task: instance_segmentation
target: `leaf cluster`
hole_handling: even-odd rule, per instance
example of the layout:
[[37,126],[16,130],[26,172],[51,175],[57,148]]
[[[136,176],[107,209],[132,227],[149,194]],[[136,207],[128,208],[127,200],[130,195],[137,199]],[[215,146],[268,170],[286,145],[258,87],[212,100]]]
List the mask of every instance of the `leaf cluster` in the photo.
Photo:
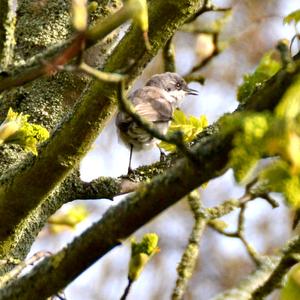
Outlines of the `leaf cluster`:
[[137,280],[139,276],[151,257],[159,251],[158,244],[158,235],[154,233],[149,233],[144,235],[141,242],[139,243],[138,244],[134,238],[132,238],[131,243],[131,256],[129,264],[129,269],[128,278],[132,281],[133,281]]
[[[287,90],[276,108],[274,112],[253,112],[241,113],[223,117],[223,126],[227,126],[228,130],[236,131],[233,141],[234,148],[230,153],[230,166],[233,168],[236,180],[239,182],[247,183],[254,178],[258,178],[260,190],[262,190],[282,193],[289,204],[296,208],[300,207],[300,118],[300,77],[298,76]],[[245,76],[245,82],[239,89],[240,96],[242,93],[244,99],[251,95],[260,81],[277,71],[278,63],[273,61],[269,53],[264,56],[257,69],[253,74]],[[272,157],[264,167],[258,165],[259,160]]]
[[[186,144],[187,143],[191,142],[208,124],[207,118],[203,115],[198,118],[197,118],[193,116],[186,116],[182,111],[178,110],[177,109],[174,113],[173,118],[168,130],[168,134],[174,134],[179,131],[181,131],[183,135],[183,140]],[[169,152],[172,152],[176,151],[176,147],[174,144],[170,144],[165,142],[161,142],[158,146]]]
[[281,62],[275,58],[276,56],[276,52],[272,50],[264,54],[258,66],[255,71],[251,74],[246,74],[243,79],[243,83],[239,86],[237,94],[237,98],[240,103],[246,102],[248,98],[252,96],[258,88],[259,88],[270,78],[278,72],[281,67]]
[[28,122],[29,115],[24,115],[21,113],[14,112],[10,107],[6,118],[0,126],[0,143],[8,143],[19,144],[26,152],[30,152],[37,155],[37,145],[42,142],[49,138],[49,134],[48,130],[44,127],[40,125],[34,124]]

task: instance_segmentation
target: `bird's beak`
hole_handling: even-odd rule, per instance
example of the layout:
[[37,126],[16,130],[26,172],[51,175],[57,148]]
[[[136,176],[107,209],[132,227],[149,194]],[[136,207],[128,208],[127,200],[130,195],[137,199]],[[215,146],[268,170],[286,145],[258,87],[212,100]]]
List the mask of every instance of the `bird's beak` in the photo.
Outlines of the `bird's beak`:
[[200,93],[198,91],[193,89],[188,88],[184,91],[189,95],[197,95]]

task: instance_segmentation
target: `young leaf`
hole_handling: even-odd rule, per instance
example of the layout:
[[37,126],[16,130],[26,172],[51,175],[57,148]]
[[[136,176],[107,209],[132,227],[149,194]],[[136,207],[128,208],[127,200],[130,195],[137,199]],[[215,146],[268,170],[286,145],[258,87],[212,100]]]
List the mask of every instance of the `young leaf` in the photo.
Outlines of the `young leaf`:
[[295,23],[295,26],[300,20],[300,10],[297,10],[293,12],[286,16],[283,21],[284,24],[289,24],[293,22]]
[[72,0],[72,20],[73,26],[77,31],[82,32],[86,30],[87,26],[88,15],[87,8],[87,0]]
[[[181,131],[183,133],[184,141],[184,142],[188,143],[192,141],[208,124],[208,122],[205,116],[201,116],[197,118],[193,116],[187,117],[182,111],[178,110],[176,110],[173,115],[173,119],[169,128],[168,133],[169,134],[173,133],[177,131]],[[165,142],[161,142],[158,146],[169,152],[173,152],[176,151],[176,146]]]
[[129,264],[129,268],[128,277],[130,281],[134,281],[137,280],[145,266],[148,262],[150,258],[158,252],[159,252],[158,243],[158,235],[154,233],[149,233],[144,235],[142,241],[139,243],[136,242],[134,238],[132,238],[131,243],[131,258]]
[[66,229],[75,229],[76,225],[83,221],[84,220],[88,217],[89,213],[85,205],[74,205],[67,211],[63,213],[59,213],[55,214],[48,219],[48,222],[51,226],[51,231],[57,233],[62,231]]
[[252,170],[265,151],[264,138],[269,128],[269,120],[270,118],[268,114],[263,114],[255,113],[253,114],[244,116],[242,115],[239,116],[241,124],[241,131],[237,133],[233,141],[234,145],[234,149],[230,152],[230,164],[233,168],[235,177],[238,182],[240,182],[247,179]]
[[27,121],[28,116],[26,115],[19,114],[15,112],[10,108],[7,114],[6,118],[0,126],[0,144],[4,143],[7,140],[17,132]]
[[281,291],[280,300],[299,300],[300,298],[300,264],[298,263],[289,271],[283,287]]
[[253,74],[248,74],[244,75],[244,82],[239,86],[237,94],[237,98],[239,102],[243,103],[260,87],[271,77],[276,74],[281,67],[281,63],[274,58],[275,51],[269,51],[263,56],[258,66]]
[[32,152],[33,154],[37,155],[37,144],[43,142],[49,138],[49,133],[47,129],[40,125],[34,124],[28,122],[29,115],[22,115],[22,113],[19,114],[15,112],[10,108],[6,118],[0,126],[0,144],[5,143],[12,143],[21,145],[24,150],[28,152]]

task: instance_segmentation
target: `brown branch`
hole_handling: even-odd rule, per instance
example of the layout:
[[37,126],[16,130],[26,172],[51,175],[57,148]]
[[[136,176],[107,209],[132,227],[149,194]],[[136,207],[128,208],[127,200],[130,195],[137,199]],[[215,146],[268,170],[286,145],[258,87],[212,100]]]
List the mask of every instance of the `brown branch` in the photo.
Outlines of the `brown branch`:
[[43,75],[50,75],[56,72],[64,65],[81,53],[85,45],[89,47],[93,45],[98,41],[103,38],[116,28],[118,27],[132,17],[132,13],[135,8],[130,5],[126,5],[113,15],[108,17],[102,21],[102,20],[97,23],[85,33],[79,33],[69,41],[66,41],[66,48],[57,53],[55,53],[53,58],[46,60],[40,57],[41,63],[35,66],[25,70],[22,70],[20,74],[15,75],[5,78],[0,81],[0,92],[10,88],[19,86],[29,82]]

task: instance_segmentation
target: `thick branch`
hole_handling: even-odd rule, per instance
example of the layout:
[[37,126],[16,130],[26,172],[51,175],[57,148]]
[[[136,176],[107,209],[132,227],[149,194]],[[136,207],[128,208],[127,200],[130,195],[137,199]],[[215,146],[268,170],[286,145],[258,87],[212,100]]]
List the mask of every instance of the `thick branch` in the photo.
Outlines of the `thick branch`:
[[[225,172],[229,152],[231,148],[232,135],[221,131],[220,133],[209,135],[209,130],[200,135],[199,140],[192,148],[194,155],[198,157],[198,166],[192,165],[188,159],[183,158],[167,173],[156,177],[149,183],[139,187],[136,193],[127,197],[126,201],[121,202],[118,206],[112,207],[103,217],[100,221],[91,227],[65,249],[43,262],[32,272],[25,277],[13,282],[6,288],[2,290],[1,299],[17,299],[20,294],[24,300],[38,295],[50,296],[70,282],[85,269],[115,246],[119,245],[119,241],[127,237],[140,227],[199,185]],[[283,70],[279,73],[263,87],[261,91],[257,91],[250,100],[257,104],[257,109],[273,109],[288,86],[281,83],[291,83],[296,73],[289,73]],[[257,102],[257,98],[261,99],[260,92],[265,95],[263,103]],[[278,92],[275,97],[273,92],[274,88]],[[250,107],[254,109],[256,107],[249,102]],[[297,72],[300,67],[297,65]],[[82,258],[78,262],[78,257]]]
[[[122,202],[117,206],[112,208],[103,216],[102,220],[86,231],[81,237],[77,239],[67,248],[51,258],[46,260],[36,268],[36,272],[32,273],[25,278],[16,281],[8,288],[3,289],[0,295],[0,299],[16,299],[22,295],[22,299],[28,299],[36,296],[43,297],[49,296],[64,286],[71,281],[96,260],[113,247],[119,244],[119,240],[125,238],[139,227],[169,206],[175,202],[174,200],[180,198],[186,194],[187,190],[191,190],[198,185],[199,181],[205,182],[209,179],[208,175],[215,177],[217,172],[211,173],[211,169],[218,170],[224,168],[224,162],[218,159],[218,146],[230,144],[219,138],[217,146],[212,140],[201,143],[197,149],[198,156],[202,163],[201,172],[196,169],[191,167],[186,159],[182,159],[172,170],[172,172],[154,178],[153,181],[140,187],[136,193],[128,197],[126,201]],[[47,276],[41,276],[41,274],[47,274]],[[78,257],[83,257],[79,261]]]
[[[24,218],[20,224],[16,227],[15,234],[10,236],[9,240],[6,244],[5,251],[2,255],[8,258],[17,258],[22,261],[27,254],[34,240],[49,217],[53,214],[64,204],[72,201],[76,199],[111,199],[118,195],[127,193],[136,190],[140,183],[159,174],[164,173],[166,169],[171,167],[176,161],[177,155],[169,154],[163,162],[157,162],[150,166],[143,166],[138,168],[130,175],[130,179],[126,177],[111,178],[107,177],[100,177],[90,182],[83,182],[80,178],[79,171],[76,167],[60,185],[59,188],[55,189],[52,193]],[[0,275],[11,269],[14,265],[13,261],[1,268]],[[229,209],[231,210],[236,206],[234,202]]]
[[[53,135],[48,144],[44,145],[37,158],[28,160],[23,164],[24,172],[16,174],[7,174],[7,178],[2,180],[2,185],[0,191],[1,200],[0,205],[0,238],[3,246],[5,241],[12,233],[16,225],[54,189],[72,169],[86,153],[95,139],[115,110],[114,85],[95,81],[85,93],[80,102],[75,108],[73,113]],[[136,77],[137,75],[177,29],[199,6],[198,1],[194,0],[162,2],[153,0],[149,9],[150,27],[149,37],[152,45],[151,53],[146,51],[140,29],[133,27],[123,39],[111,56],[106,65],[105,71],[113,71],[122,69],[132,60],[137,62],[131,69],[129,81]],[[13,177],[13,181],[9,180]]]

